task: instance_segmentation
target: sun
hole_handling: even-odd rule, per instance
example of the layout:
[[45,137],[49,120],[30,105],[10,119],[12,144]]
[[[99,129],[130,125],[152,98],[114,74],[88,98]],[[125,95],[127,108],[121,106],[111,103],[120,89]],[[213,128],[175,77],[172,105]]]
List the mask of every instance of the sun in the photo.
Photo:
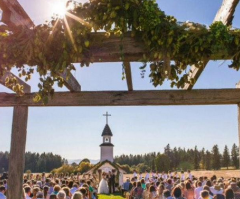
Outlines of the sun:
[[[72,9],[72,4],[69,4],[67,3],[70,1],[66,0],[55,0],[51,2],[51,10],[52,14],[56,15],[62,18],[65,16],[68,10]],[[68,7],[67,5],[68,4]]]

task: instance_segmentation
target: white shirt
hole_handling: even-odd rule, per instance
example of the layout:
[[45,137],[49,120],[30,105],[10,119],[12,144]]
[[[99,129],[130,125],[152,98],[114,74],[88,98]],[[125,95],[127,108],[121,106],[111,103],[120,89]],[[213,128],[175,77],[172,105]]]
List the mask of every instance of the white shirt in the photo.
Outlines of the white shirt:
[[203,187],[197,187],[196,189],[195,187],[194,194],[195,197],[194,198],[198,199],[200,196],[200,194],[203,189]]
[[189,172],[189,176],[188,176],[191,181],[192,179],[192,174],[190,173]]
[[135,171],[133,174],[134,179],[136,176],[137,178],[137,173]]
[[6,197],[1,191],[0,194],[0,199],[6,199]]
[[181,176],[181,180],[185,181],[183,180],[185,180],[185,175],[183,173]]
[[149,179],[149,173],[147,173],[145,177],[145,181],[148,181]]

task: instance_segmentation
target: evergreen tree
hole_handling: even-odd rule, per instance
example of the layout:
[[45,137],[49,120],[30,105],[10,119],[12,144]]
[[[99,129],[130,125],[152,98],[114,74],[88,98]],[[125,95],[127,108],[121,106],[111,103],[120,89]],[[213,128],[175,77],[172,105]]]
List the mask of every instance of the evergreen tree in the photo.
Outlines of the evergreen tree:
[[199,169],[199,153],[197,147],[198,146],[195,146],[194,153],[194,162],[193,160],[194,168],[195,170]]
[[221,160],[221,156],[218,148],[218,145],[214,145],[212,149],[212,168],[216,170],[219,170],[221,167],[220,162],[221,162],[220,158]]
[[211,168],[211,154],[207,149],[204,159],[205,159],[205,163],[204,167],[206,170],[210,170]]
[[232,159],[232,165],[237,169],[239,167],[239,163],[238,159],[239,153],[238,148],[235,143],[234,143],[232,147],[231,153]]
[[170,161],[169,157],[165,154],[162,154],[158,155],[155,159],[155,163],[157,171],[160,172],[165,171],[166,173],[169,169],[170,171]]
[[224,150],[223,155],[223,159],[222,163],[223,167],[227,167],[227,170],[230,164],[230,159],[229,150],[226,144]]

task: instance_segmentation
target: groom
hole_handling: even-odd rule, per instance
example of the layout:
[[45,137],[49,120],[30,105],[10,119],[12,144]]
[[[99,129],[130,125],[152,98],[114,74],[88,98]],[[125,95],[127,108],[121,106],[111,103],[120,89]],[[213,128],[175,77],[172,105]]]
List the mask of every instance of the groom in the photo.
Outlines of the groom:
[[109,187],[109,194],[116,192],[115,191],[115,176],[114,172],[109,171],[108,185]]

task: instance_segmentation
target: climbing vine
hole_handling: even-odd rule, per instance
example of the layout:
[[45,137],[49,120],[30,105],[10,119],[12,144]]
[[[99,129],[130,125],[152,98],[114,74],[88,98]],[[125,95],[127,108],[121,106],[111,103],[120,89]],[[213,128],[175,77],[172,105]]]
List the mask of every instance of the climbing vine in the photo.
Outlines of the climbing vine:
[[[143,77],[146,68],[149,63],[150,69],[150,80],[154,86],[162,85],[165,80],[171,80],[171,86],[181,88],[186,83],[193,83],[195,79],[189,79],[188,74],[188,66],[193,64],[197,67],[201,67],[206,59],[210,57],[214,59],[215,55],[221,53],[222,59],[232,54],[232,64],[228,67],[239,70],[240,64],[240,30],[237,29],[233,30],[219,22],[215,22],[208,28],[202,25],[193,23],[178,23],[176,19],[172,16],[168,16],[158,8],[158,4],[153,0],[90,0],[90,2],[84,4],[74,2],[74,9],[68,11],[75,19],[67,17],[67,25],[66,20],[54,16],[51,21],[44,24],[33,27],[33,29],[19,28],[13,31],[8,29],[3,24],[0,28],[0,78],[7,71],[14,67],[18,69],[19,73],[19,77],[24,77],[26,82],[31,79],[31,75],[35,72],[39,73],[40,78],[38,83],[39,91],[33,100],[47,103],[48,97],[54,93],[53,85],[56,83],[59,87],[63,87],[64,81],[60,74],[65,71],[67,74],[76,69],[72,63],[80,62],[82,66],[87,66],[92,62],[89,50],[94,41],[91,36],[91,32],[105,31],[106,38],[113,34],[123,38],[126,32],[131,32],[132,37],[140,38],[144,42],[147,53],[143,55],[141,60],[144,64],[141,68]],[[7,86],[10,87],[20,95],[23,95],[23,87],[19,85],[15,78],[8,76],[5,81]],[[120,44],[119,50],[123,56],[118,61],[124,61],[124,47]]]

